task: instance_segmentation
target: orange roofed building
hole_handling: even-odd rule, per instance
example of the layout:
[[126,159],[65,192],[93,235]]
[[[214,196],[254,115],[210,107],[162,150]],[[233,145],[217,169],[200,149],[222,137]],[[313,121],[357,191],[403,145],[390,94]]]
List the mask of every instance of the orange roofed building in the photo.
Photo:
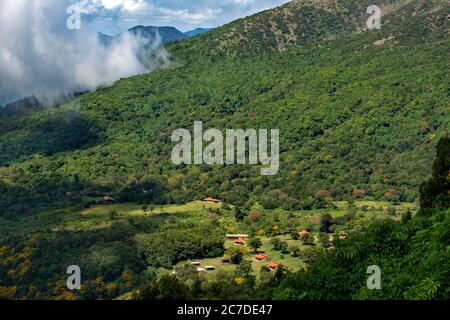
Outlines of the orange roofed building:
[[221,201],[217,199],[210,197],[205,198],[203,200],[204,202],[213,203],[220,203]]
[[262,261],[267,261],[269,258],[270,257],[266,254],[256,254],[255,257],[256,260],[261,262]]
[[274,262],[269,263],[268,266],[270,269],[275,269],[279,267],[280,265],[280,263],[274,261]]
[[299,234],[300,239],[304,239],[309,237],[310,236],[310,232],[306,230],[302,230],[304,231],[300,231]]

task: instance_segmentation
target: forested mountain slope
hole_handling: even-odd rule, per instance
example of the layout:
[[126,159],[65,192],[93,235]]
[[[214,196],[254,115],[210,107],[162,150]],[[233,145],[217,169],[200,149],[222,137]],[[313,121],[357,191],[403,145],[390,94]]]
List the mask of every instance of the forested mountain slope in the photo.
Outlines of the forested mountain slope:
[[[449,7],[447,1],[344,1],[297,1],[230,24],[189,40],[170,45],[168,49],[174,62],[171,68],[119,81],[113,86],[79,96],[74,102],[59,107],[20,114],[8,114],[0,117],[0,213],[9,219],[21,214],[32,214],[49,205],[89,204],[92,198],[110,194],[120,199],[154,202],[182,202],[206,196],[214,196],[238,205],[259,202],[268,208],[283,206],[288,209],[311,205],[311,196],[324,189],[335,199],[347,198],[358,188],[367,197],[394,200],[414,200],[418,194],[418,187],[431,171],[430,165],[435,143],[450,127],[449,104],[449,38],[448,21]],[[174,166],[169,157],[174,144],[169,140],[174,129],[183,128],[192,130],[194,121],[204,121],[206,127],[224,130],[234,128],[278,128],[281,132],[281,170],[275,177],[261,177],[258,168],[249,166]],[[381,3],[386,12],[381,30],[365,31],[366,11],[369,2]]]

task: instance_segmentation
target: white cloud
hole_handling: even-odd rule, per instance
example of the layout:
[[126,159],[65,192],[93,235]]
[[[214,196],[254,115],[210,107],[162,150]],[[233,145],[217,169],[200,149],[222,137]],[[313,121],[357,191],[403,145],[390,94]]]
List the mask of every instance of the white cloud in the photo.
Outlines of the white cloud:
[[[102,18],[100,19],[103,23],[101,27],[106,28],[113,25],[115,29],[122,30],[138,24],[151,25],[160,25],[162,24],[174,26],[183,31],[197,27],[216,27],[240,18],[289,2],[289,0],[178,0],[93,0],[93,13],[97,10],[102,12]],[[106,23],[106,14],[109,19],[109,23]]]
[[137,10],[142,7],[145,3],[145,1],[143,0],[96,0],[92,1],[98,6],[102,6],[106,8],[107,9],[111,9],[119,7],[123,8],[125,10],[129,11],[133,11]]
[[[98,30],[111,34],[117,34],[134,25],[167,25],[174,26],[184,31],[198,27],[216,27],[236,19],[288,2],[287,0],[124,0],[0,0],[0,105],[11,98],[34,95],[39,96],[56,96],[81,90],[94,89],[98,86],[111,83],[120,78],[145,72],[147,70],[136,57],[142,43],[137,39],[124,37],[121,43],[107,49],[97,43],[96,35],[88,27],[94,27]],[[82,31],[70,31],[66,29],[67,7],[76,3],[83,3]]]
[[0,105],[14,98],[33,96],[51,98],[63,95],[69,95],[76,91],[93,90],[99,86],[112,83],[120,78],[138,74],[148,71],[149,64],[144,65],[137,56],[142,52],[143,42],[139,39],[129,36],[122,37],[119,43],[107,48],[98,43],[96,33],[85,28],[81,30],[67,30],[66,25],[68,1],[54,0],[35,0],[31,2],[27,0],[0,0]]

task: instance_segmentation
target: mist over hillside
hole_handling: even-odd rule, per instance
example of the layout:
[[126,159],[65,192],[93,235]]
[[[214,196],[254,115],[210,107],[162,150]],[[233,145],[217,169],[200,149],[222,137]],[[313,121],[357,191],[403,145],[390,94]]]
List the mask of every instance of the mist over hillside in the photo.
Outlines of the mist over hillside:
[[[66,11],[71,1],[47,0],[30,2],[21,1],[1,1],[0,6],[0,40],[1,44],[0,65],[0,106],[17,99],[33,96],[42,101],[52,105],[62,97],[70,97],[76,92],[94,90],[100,86],[112,84],[119,79],[150,71],[160,66],[161,59],[152,60],[150,56],[143,56],[144,48],[159,48],[161,44],[158,38],[154,38],[151,43],[146,39],[126,33],[106,49],[97,39],[96,33],[86,27],[79,30],[68,30],[66,24],[67,15]],[[165,59],[163,49],[161,49],[159,57]]]

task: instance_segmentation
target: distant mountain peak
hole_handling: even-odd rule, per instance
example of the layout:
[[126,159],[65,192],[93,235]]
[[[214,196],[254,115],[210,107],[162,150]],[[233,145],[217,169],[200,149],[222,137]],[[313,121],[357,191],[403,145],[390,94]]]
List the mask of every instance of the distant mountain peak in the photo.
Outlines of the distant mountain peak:
[[[165,44],[187,39],[213,30],[210,28],[197,28],[193,30],[188,31],[184,33],[172,26],[151,26],[137,25],[127,30],[127,32],[133,35],[138,35],[146,39],[150,42],[159,41],[163,44]],[[100,42],[105,45],[109,45],[116,39],[120,38],[123,34],[114,37],[102,33],[98,33],[98,37]]]
[[[147,26],[139,25],[131,28],[126,31],[130,34],[144,38],[150,43],[154,43],[156,41],[160,41],[161,44],[165,44],[182,40],[189,38],[183,33],[176,28],[171,26]],[[124,35],[122,34],[114,37],[99,33],[98,36],[100,42],[105,45],[109,45],[116,39],[118,39]]]
[[206,33],[214,29],[210,28],[202,28],[201,27],[185,32],[184,34],[188,37],[190,38],[201,34]]

